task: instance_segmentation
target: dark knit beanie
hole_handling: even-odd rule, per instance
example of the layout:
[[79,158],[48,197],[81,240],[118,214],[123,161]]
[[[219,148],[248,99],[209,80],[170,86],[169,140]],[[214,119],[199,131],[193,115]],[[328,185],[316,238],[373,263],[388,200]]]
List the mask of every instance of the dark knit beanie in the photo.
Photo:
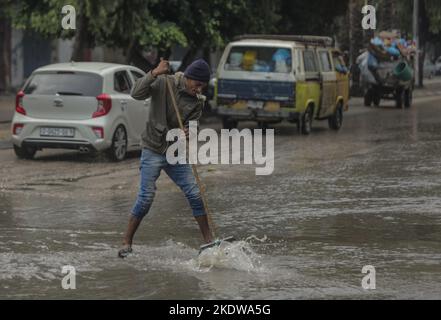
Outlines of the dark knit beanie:
[[208,64],[202,59],[198,59],[191,63],[186,69],[184,73],[184,76],[190,79],[191,79],[203,82],[208,83],[210,79],[210,68]]

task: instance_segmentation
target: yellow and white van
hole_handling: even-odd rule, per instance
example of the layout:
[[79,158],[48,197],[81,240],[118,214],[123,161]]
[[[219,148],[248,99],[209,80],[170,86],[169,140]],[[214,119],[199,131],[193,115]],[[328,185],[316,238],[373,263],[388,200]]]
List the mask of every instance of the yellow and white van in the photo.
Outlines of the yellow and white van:
[[257,121],[262,127],[269,123],[276,123],[286,120],[297,124],[300,131],[305,135],[310,133],[313,119],[320,120],[328,120],[331,128],[339,131],[343,120],[343,111],[348,110],[349,90],[349,79],[348,72],[341,54],[333,45],[333,40],[327,37],[305,36],[244,35],[239,37],[225,48],[217,70],[215,92],[216,110],[218,115],[222,117],[224,127],[230,129],[236,127],[239,121]]

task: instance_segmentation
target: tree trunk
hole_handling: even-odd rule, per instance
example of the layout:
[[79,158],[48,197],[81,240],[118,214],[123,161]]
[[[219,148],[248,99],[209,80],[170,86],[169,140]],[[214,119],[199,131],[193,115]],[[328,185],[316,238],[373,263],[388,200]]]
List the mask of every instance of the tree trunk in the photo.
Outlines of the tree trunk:
[[350,60],[350,64],[354,64],[356,60],[360,53],[360,51],[363,47],[363,32],[361,24],[362,18],[361,10],[363,5],[362,1],[356,0],[350,0],[348,9],[349,19],[349,36]]
[[206,47],[205,49],[204,47],[203,54],[203,59],[210,65],[211,65],[211,61],[210,61],[211,59],[210,54],[211,56],[211,52],[210,48]]
[[179,67],[178,71],[184,71],[187,67],[188,65],[192,63],[197,53],[198,49],[193,47],[190,47],[190,48],[185,55],[183,59],[180,67]]
[[11,63],[10,65],[11,57],[11,28],[9,20],[4,19],[0,24],[0,41],[2,49],[0,53],[0,63],[1,61],[0,70],[0,91],[9,91],[11,88]]
[[78,18],[76,26],[77,26],[75,39],[74,42],[72,55],[71,60],[74,61],[85,61],[85,49],[90,48],[91,44],[91,37],[88,25],[88,17],[84,14],[85,10],[85,6],[84,1],[80,1],[80,6]]
[[420,51],[419,67],[420,65],[419,79],[416,78],[418,87],[424,87],[424,62],[426,55],[426,47],[430,24],[426,9],[425,1],[419,1],[419,35]]
[[171,53],[171,48],[169,47],[165,49],[159,49],[158,47],[158,58],[157,63],[159,63],[161,57],[162,58],[166,60],[169,60]]
[[391,5],[391,1],[389,0],[382,0],[379,7],[380,9],[381,16],[380,23],[380,29],[385,30],[391,30],[391,11],[390,9]]
[[362,95],[362,88],[360,87],[360,83],[359,70],[357,65],[356,67],[356,60],[364,46],[364,38],[365,34],[362,27],[361,23],[362,19],[362,15],[361,11],[364,4],[363,1],[357,0],[350,0],[348,4],[348,22],[349,26],[348,30],[349,36],[349,61],[351,68],[352,79],[352,83],[350,91],[352,96],[358,96]]
[[129,49],[127,55],[127,64],[132,64],[137,67],[146,72],[150,70],[155,66],[149,62],[142,54],[142,49],[138,42],[134,40],[133,40],[129,46]]

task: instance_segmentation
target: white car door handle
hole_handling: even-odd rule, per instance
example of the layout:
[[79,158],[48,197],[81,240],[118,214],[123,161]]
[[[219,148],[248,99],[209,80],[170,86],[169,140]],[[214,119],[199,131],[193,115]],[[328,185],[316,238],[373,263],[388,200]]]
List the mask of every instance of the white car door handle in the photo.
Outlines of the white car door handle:
[[127,105],[127,101],[123,100],[120,101],[121,105]]

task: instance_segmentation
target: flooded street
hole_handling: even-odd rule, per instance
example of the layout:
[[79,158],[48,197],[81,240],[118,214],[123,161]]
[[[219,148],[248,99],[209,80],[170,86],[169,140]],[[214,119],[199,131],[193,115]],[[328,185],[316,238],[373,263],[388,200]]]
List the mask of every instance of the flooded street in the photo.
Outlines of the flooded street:
[[[220,236],[233,235],[240,240],[221,263],[215,257],[197,256],[202,239],[184,196],[164,173],[158,181],[158,191],[151,211],[136,234],[133,255],[124,260],[116,258],[130,210],[137,195],[139,155],[135,153],[128,160],[116,164],[99,157],[80,155],[76,152],[51,150],[38,153],[34,161],[17,160],[11,149],[0,149],[0,297],[7,299],[64,299],[405,299],[441,299],[441,97],[419,97],[411,110],[398,110],[392,107],[364,108],[356,98],[339,133],[327,129],[327,122],[314,122],[312,135],[305,137],[297,133],[295,125],[284,123],[275,126],[275,170],[271,176],[256,176],[253,165],[214,165],[200,166],[201,177],[207,188],[209,204]],[[76,290],[65,290],[61,288],[62,266],[74,266],[76,270]],[[376,269],[376,290],[367,291],[362,288],[362,268],[368,264]]]

